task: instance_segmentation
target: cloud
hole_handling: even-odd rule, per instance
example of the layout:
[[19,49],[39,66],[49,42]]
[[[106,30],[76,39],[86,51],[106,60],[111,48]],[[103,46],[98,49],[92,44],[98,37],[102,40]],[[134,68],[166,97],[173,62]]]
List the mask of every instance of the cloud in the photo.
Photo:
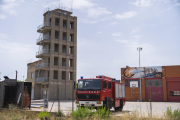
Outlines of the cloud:
[[95,4],[91,2],[89,1],[91,0],[74,0],[72,4],[72,0],[61,0],[59,4],[59,1],[55,2],[49,2],[48,0],[48,4],[46,3],[42,3],[44,4],[43,7],[54,7],[52,8],[57,7],[58,7],[60,3],[60,6],[65,6],[63,7],[71,8],[71,4],[73,8],[73,9],[77,9],[81,10],[87,8],[89,8],[95,6]]
[[105,18],[93,20],[92,19],[88,20],[90,19],[85,19],[79,18],[79,21],[84,23],[91,24],[96,24],[96,23],[105,21],[111,18],[112,17],[107,17]]
[[139,35],[134,35],[132,38],[136,40],[138,40],[143,37]]
[[24,0],[2,0],[2,4],[0,6],[0,11],[2,12],[0,16],[0,19],[5,19],[7,16],[7,12],[9,15],[13,15],[16,16],[17,13],[14,8],[19,5],[20,2],[24,2]]
[[116,40],[116,42],[125,43],[129,43],[129,41],[127,40]]
[[142,6],[150,6],[150,0],[136,0],[136,2],[131,3],[139,7]]
[[23,44],[15,42],[12,42],[8,35],[1,33],[0,34],[0,52],[3,57],[3,53],[5,57],[6,56],[7,56],[14,59],[27,58],[29,57],[29,54],[33,54],[33,55],[35,54],[35,50],[33,46],[28,44]]
[[5,15],[1,14],[0,15],[0,19],[5,19],[7,17]]
[[107,8],[96,7],[98,8],[91,8],[87,10],[87,15],[90,17],[96,18],[103,15],[111,14],[111,12],[107,10],[105,9]]
[[130,12],[125,12],[121,14],[116,14],[114,17],[117,19],[125,19],[133,17],[133,16],[137,15],[137,12],[133,11],[128,11]]
[[103,32],[98,32],[98,34],[101,34]]
[[119,23],[117,22],[113,22],[109,24],[110,26],[117,25]]
[[176,3],[175,6],[180,6],[180,3]]
[[140,29],[138,28],[134,29],[131,31],[131,35],[132,34],[139,32]]
[[117,37],[121,36],[123,34],[121,33],[113,33],[112,36]]

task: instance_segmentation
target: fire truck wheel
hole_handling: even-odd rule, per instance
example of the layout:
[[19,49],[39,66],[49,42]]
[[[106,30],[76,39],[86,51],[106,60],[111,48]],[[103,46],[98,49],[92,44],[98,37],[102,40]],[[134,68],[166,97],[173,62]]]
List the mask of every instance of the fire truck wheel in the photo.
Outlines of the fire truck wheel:
[[[108,97],[108,100],[106,97],[104,102],[103,100],[103,107],[107,106],[106,107],[106,110],[109,110],[109,112],[112,107],[111,98]],[[108,101],[108,102],[107,103],[107,101]]]
[[122,111],[123,107],[123,100],[121,98],[120,103],[119,111]]

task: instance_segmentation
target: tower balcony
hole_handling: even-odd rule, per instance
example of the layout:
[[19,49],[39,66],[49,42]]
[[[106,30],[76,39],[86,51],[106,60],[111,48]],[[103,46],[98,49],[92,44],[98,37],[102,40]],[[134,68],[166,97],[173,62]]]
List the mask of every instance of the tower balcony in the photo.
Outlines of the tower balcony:
[[35,82],[41,84],[42,83],[49,82],[49,77],[37,77],[39,78],[35,78]]
[[49,70],[50,66],[50,63],[39,63],[41,64],[37,64],[35,65],[35,69],[40,70]]
[[38,26],[37,28],[37,32],[43,32],[41,31],[46,32],[47,32],[51,30],[51,23],[49,22],[44,22],[44,23]]
[[50,49],[43,49],[37,52],[36,53],[36,58],[49,57],[50,55]]
[[52,37],[48,35],[44,35],[44,36],[39,38],[36,40],[36,44],[39,45],[43,43],[50,43],[51,38]]

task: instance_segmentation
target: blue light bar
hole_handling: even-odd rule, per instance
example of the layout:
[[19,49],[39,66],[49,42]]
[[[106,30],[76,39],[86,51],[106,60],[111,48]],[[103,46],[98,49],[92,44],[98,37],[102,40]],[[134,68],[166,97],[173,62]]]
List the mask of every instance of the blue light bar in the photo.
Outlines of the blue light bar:
[[102,78],[102,76],[99,76],[99,78]]
[[83,79],[83,76],[81,76],[81,79]]

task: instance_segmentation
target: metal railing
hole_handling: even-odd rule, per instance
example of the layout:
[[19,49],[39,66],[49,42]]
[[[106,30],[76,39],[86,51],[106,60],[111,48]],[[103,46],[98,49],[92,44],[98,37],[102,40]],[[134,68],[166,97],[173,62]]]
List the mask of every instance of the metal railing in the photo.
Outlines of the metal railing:
[[38,26],[37,29],[38,30],[42,28],[43,27],[47,26],[51,26],[51,23],[49,22],[44,22],[44,23]]
[[37,43],[43,40],[51,40],[51,36],[47,35],[42,36],[44,37],[39,37],[36,41]]
[[37,52],[36,51],[36,56],[44,53],[50,53],[50,49],[43,49],[41,50]]
[[40,78],[35,78],[35,82],[49,82],[49,77],[38,77]]
[[49,68],[50,67],[50,63],[41,63],[36,65],[35,64],[35,69],[42,68]]
[[[73,12],[73,10],[74,9],[63,6],[58,6],[54,8],[57,9],[61,9],[65,11]],[[50,8],[46,8],[45,10],[44,8],[44,13],[46,13],[48,11],[52,11],[52,9]]]

